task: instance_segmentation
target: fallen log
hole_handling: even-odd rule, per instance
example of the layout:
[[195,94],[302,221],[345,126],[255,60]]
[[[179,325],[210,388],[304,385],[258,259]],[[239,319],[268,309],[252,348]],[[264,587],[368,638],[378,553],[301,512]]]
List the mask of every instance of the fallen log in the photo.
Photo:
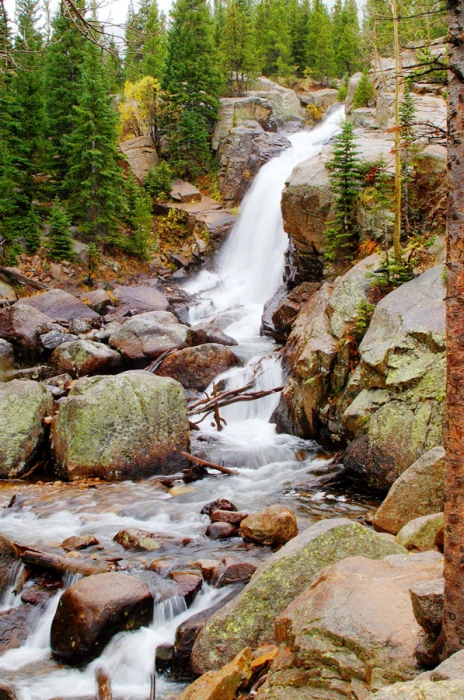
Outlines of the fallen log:
[[13,267],[8,267],[0,266],[0,273],[6,276],[24,286],[28,286],[34,289],[39,290],[49,291],[51,288],[47,285],[43,283],[36,280],[30,278],[23,274],[17,269]]
[[96,672],[95,676],[96,680],[97,688],[97,700],[112,700],[111,680],[108,672],[104,669],[100,667]]
[[215,469],[219,471],[228,475],[236,475],[239,473],[236,471],[231,469],[199,458],[182,451],[179,453],[190,461],[209,468]]
[[32,548],[15,543],[15,546],[22,561],[29,566],[41,569],[50,570],[59,574],[70,573],[78,573],[86,576],[99,573],[104,573],[110,570],[110,564],[102,562],[88,562],[82,559],[64,557],[41,550]]
[[219,394],[215,397],[209,399],[207,403],[201,406],[197,403],[190,407],[189,412],[189,416],[201,414],[206,414],[213,413],[216,407],[221,408],[237,402],[246,401],[253,401],[279,392],[283,390],[284,386],[283,385],[269,390],[263,390],[254,392],[239,394],[237,390],[233,390]]

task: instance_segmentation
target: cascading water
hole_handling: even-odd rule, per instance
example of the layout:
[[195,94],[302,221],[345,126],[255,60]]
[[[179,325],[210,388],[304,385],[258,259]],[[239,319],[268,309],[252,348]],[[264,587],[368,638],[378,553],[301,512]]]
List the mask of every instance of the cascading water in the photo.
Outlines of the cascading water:
[[[207,419],[201,424],[200,443],[194,438],[193,448],[206,451],[208,458],[238,468],[238,475],[219,479],[212,476],[182,489],[174,495],[155,488],[150,480],[138,483],[102,484],[95,490],[79,490],[77,486],[38,496],[30,485],[14,506],[0,510],[0,532],[24,544],[56,546],[66,537],[85,534],[96,535],[105,548],[111,549],[115,533],[122,528],[135,527],[193,539],[193,543],[175,556],[188,563],[199,556],[220,558],[226,554],[249,559],[251,554],[239,549],[233,539],[217,544],[204,536],[209,518],[199,513],[203,505],[219,496],[232,499],[240,510],[251,511],[277,501],[291,503],[303,524],[315,515],[300,507],[293,487],[302,484],[309,474],[326,463],[315,444],[289,435],[277,435],[269,420],[279,398],[274,395],[249,403],[238,403],[220,411],[227,424],[220,433]],[[218,258],[217,273],[203,272],[186,287],[198,300],[191,310],[190,321],[211,320],[239,342],[234,349],[246,366],[230,370],[220,377],[227,387],[238,388],[254,379],[254,390],[271,389],[283,383],[282,371],[271,340],[259,336],[263,305],[274,293],[281,282],[287,238],[283,229],[280,208],[281,190],[296,164],[318,153],[324,143],[336,133],[343,112],[337,109],[318,128],[289,136],[292,146],[261,169],[242,205],[241,215]],[[95,670],[102,665],[109,669],[115,697],[148,698],[156,645],[173,642],[177,626],[188,617],[218,602],[228,591],[205,586],[189,610],[178,597],[157,605],[152,625],[136,632],[120,634],[113,638],[100,657],[83,670],[65,668],[50,660],[50,627],[61,593],[50,599],[25,644],[0,656],[0,678],[12,684],[21,700],[48,700],[53,697],[73,697],[93,695],[95,691]],[[17,572],[2,603],[3,609],[20,603],[15,589],[20,576]],[[157,700],[176,690],[176,686],[162,678],[157,682]],[[365,510],[345,503],[341,497],[339,511],[333,505],[331,513],[357,514]],[[267,553],[258,550],[252,554],[256,561]]]

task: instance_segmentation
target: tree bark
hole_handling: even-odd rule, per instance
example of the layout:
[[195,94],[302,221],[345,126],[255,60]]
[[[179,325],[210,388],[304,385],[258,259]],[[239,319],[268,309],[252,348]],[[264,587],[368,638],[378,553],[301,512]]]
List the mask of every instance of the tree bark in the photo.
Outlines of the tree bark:
[[445,599],[442,637],[444,658],[464,647],[464,328],[464,0],[448,0],[450,53],[449,59],[450,77],[448,104],[448,166],[449,186],[447,226],[448,230],[447,271],[447,365],[446,430],[447,474],[446,478],[444,550],[445,556]]

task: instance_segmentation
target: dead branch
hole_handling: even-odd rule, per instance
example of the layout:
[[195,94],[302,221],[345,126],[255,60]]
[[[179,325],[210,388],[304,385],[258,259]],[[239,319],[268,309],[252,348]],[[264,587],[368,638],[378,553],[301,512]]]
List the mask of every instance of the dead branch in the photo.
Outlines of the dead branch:
[[221,408],[237,402],[246,401],[253,401],[279,392],[283,390],[284,386],[283,385],[269,390],[265,390],[254,392],[240,394],[238,389],[230,392],[223,392],[215,397],[211,398],[207,404],[197,408],[192,407],[189,411],[189,415],[208,414],[214,412],[216,407]]
[[0,266],[0,273],[8,277],[24,286],[28,286],[34,289],[41,290],[49,291],[50,287],[43,283],[30,278],[25,275],[23,275],[20,271],[13,267],[8,267]]
[[199,458],[182,451],[180,454],[192,462],[208,468],[216,469],[217,470],[228,475],[236,475],[239,473],[236,471],[228,468]]

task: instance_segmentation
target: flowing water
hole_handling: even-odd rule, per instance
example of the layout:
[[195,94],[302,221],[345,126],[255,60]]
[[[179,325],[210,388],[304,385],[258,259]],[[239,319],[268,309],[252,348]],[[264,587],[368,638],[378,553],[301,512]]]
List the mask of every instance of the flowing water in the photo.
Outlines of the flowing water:
[[[236,538],[218,543],[210,540],[204,535],[209,519],[199,513],[204,504],[218,497],[230,498],[240,510],[253,511],[275,502],[287,504],[297,513],[300,527],[318,518],[339,515],[362,516],[367,506],[344,496],[304,488],[311,478],[328,470],[329,460],[316,443],[277,433],[269,419],[278,402],[278,394],[248,403],[237,403],[220,411],[227,424],[220,433],[207,417],[193,440],[192,450],[203,450],[211,461],[237,468],[238,475],[228,477],[213,475],[199,482],[166,491],[154,480],[137,483],[87,485],[83,484],[5,485],[0,490],[0,532],[23,544],[57,548],[62,540],[72,535],[94,534],[107,551],[119,551],[112,538],[122,528],[135,527],[192,538],[192,543],[173,555],[176,565],[202,558],[232,556],[237,560],[258,561],[269,554],[266,549],[250,546]],[[190,313],[190,321],[210,320],[239,342],[234,349],[244,363],[221,376],[225,388],[240,388],[254,377],[254,390],[270,389],[283,384],[282,369],[272,341],[259,335],[263,305],[281,284],[287,238],[282,225],[280,202],[282,189],[296,164],[316,154],[336,132],[343,113],[337,109],[317,128],[288,136],[292,147],[262,167],[242,205],[241,215],[218,258],[216,272],[202,272],[185,287],[197,300]],[[178,623],[219,601],[229,591],[205,586],[188,611],[183,600],[176,597],[156,604],[153,624],[136,632],[116,635],[99,658],[83,670],[73,670],[51,661],[49,644],[50,626],[62,591],[75,580],[68,578],[41,611],[25,644],[0,656],[0,679],[12,684],[21,700],[46,700],[50,698],[91,696],[95,691],[95,669],[102,665],[109,670],[115,697],[148,698],[156,645],[173,642]],[[19,605],[22,570],[20,566],[13,573],[9,589],[0,604],[0,611]],[[177,697],[179,687],[162,677],[157,680],[157,699]],[[146,563],[146,554],[137,553],[124,559],[124,567],[136,569]],[[6,507],[14,493],[16,497],[13,507]]]

